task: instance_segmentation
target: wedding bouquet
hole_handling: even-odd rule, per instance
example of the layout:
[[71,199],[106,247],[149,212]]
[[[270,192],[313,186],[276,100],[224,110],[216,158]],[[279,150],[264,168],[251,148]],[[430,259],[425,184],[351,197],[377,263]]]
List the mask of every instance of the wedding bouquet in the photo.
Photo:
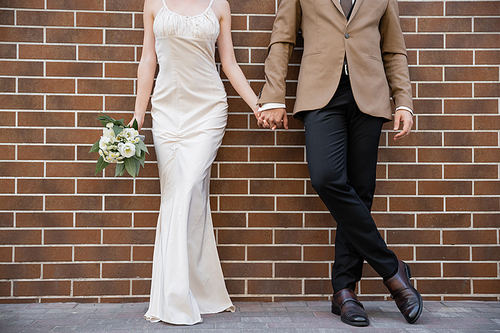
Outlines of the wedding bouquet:
[[99,173],[111,163],[117,163],[115,176],[122,176],[126,170],[131,176],[136,177],[139,173],[140,165],[144,167],[145,153],[149,153],[146,146],[138,132],[138,124],[135,119],[132,127],[123,124],[124,119],[116,120],[101,112],[103,115],[97,117],[105,127],[103,130],[103,134],[99,140],[95,142],[92,148],[89,152],[98,152],[100,156],[97,162],[95,174]]

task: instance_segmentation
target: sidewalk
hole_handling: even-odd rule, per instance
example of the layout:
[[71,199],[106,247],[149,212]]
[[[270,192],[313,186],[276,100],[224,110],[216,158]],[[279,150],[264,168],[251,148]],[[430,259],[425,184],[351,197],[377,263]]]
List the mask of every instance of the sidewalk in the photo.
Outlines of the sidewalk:
[[471,332],[500,332],[500,302],[424,302],[425,308],[419,321],[413,325],[407,324],[393,302],[373,302],[363,302],[368,312],[371,323],[367,328],[357,328],[343,324],[338,317],[330,313],[330,302],[292,302],[270,303],[235,303],[237,309],[235,313],[223,313],[212,315],[205,315],[203,323],[189,327],[171,325],[163,323],[150,323],[141,318],[147,309],[147,303],[103,304],[70,303],[0,304],[0,332],[4,333],[17,332],[141,332],[178,331],[230,333],[254,333],[275,332],[290,333],[363,332],[367,333],[378,332],[410,332],[414,333],[435,332],[444,333]]

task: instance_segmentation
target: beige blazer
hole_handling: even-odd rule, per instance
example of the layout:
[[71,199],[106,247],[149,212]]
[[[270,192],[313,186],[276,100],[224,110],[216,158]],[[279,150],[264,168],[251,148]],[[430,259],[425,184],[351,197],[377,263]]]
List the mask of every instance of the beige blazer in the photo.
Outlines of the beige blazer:
[[266,82],[260,94],[258,103],[285,103],[285,78],[287,74],[288,63],[300,28],[304,41],[304,47],[298,81],[294,115],[301,111],[323,108],[331,99],[337,88],[346,54],[353,94],[358,106],[362,112],[375,116],[392,119],[392,115],[389,96],[393,98],[396,107],[403,106],[413,109],[411,87],[408,69],[406,49],[400,25],[397,0],[356,0],[349,21],[344,16],[339,0],[281,0],[274,25],[265,66]]

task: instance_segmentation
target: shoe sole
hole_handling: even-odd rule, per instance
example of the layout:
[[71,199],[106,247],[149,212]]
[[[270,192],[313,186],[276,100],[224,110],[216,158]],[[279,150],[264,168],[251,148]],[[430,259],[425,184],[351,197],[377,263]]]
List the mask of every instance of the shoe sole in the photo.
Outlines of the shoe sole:
[[409,266],[405,263],[404,262],[405,267],[405,271],[409,281],[410,281],[410,285],[412,289],[416,294],[418,298],[419,302],[419,310],[416,316],[410,321],[406,321],[410,324],[414,324],[419,318],[422,312],[423,306],[423,301],[419,292],[415,289],[411,283],[410,278],[411,280],[411,271]]
[[[354,322],[348,321],[348,320],[341,317],[341,321],[344,323],[352,326],[361,327],[369,326],[369,321],[365,322]],[[331,312],[336,315],[341,316],[341,310],[337,308],[332,305],[332,307]]]

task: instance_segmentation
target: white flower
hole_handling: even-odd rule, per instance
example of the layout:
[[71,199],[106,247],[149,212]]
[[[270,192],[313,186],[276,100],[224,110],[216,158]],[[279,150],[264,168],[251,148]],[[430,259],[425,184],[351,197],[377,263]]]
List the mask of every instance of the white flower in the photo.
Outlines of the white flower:
[[106,126],[108,129],[112,129],[114,125],[114,124],[110,122],[106,124]]
[[135,145],[131,143],[127,143],[123,144],[119,144],[118,149],[120,153],[123,157],[127,158],[131,157],[135,155]]
[[103,136],[107,137],[114,140],[115,136],[113,129],[108,128],[104,128],[103,131]]
[[138,133],[135,129],[131,128],[124,128],[121,133],[119,134],[128,140],[134,139],[138,134]]
[[112,140],[109,137],[105,136],[101,136],[101,138],[99,142],[99,145],[100,149],[106,150],[106,145],[110,144]]

